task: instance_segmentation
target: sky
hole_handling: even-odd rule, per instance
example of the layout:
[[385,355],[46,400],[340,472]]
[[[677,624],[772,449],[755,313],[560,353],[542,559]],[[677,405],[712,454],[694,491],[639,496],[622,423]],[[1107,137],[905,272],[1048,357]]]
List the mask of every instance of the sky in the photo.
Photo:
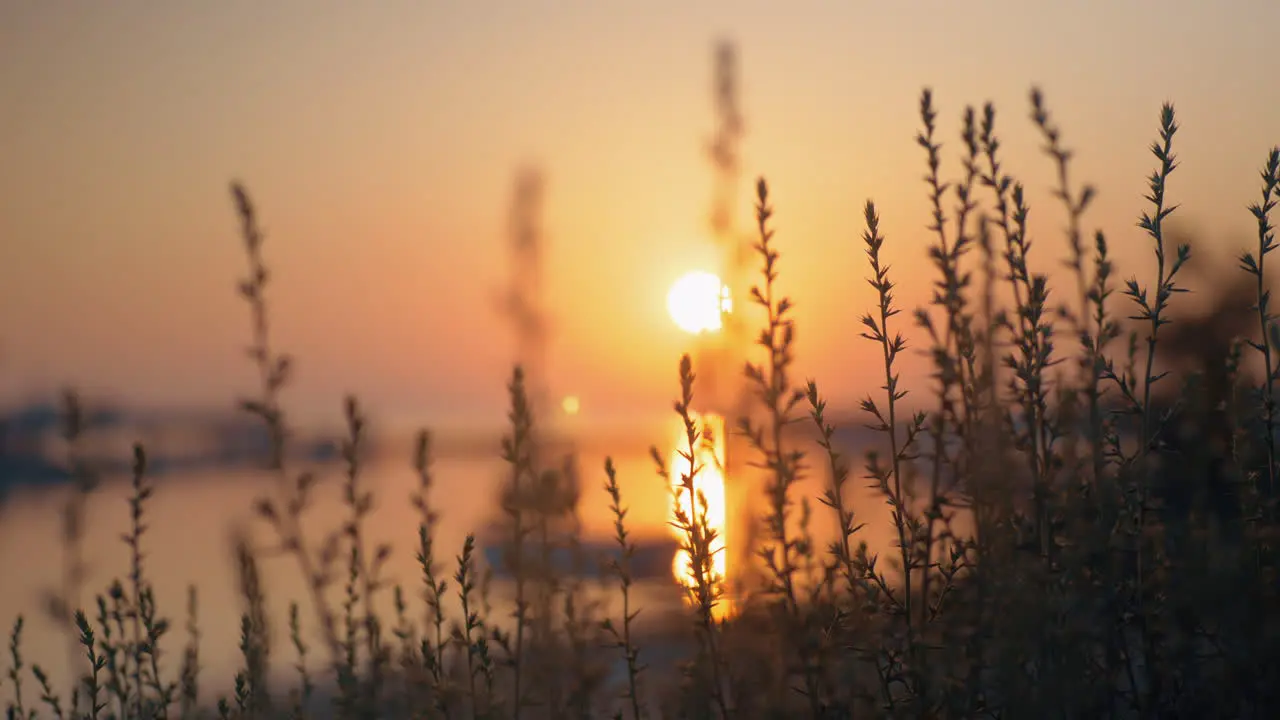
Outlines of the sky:
[[288,403],[337,416],[344,392],[359,393],[372,414],[443,422],[501,420],[513,348],[494,299],[507,278],[506,222],[516,174],[531,165],[546,174],[547,301],[555,313],[550,381],[556,393],[580,395],[583,421],[665,411],[675,394],[677,358],[691,345],[666,316],[665,291],[682,273],[714,264],[706,220],[713,176],[703,149],[713,129],[712,60],[716,40],[734,41],[740,56],[744,183],[737,221],[752,226],[748,180],[762,174],[771,185],[784,291],[798,304],[799,375],[817,377],[837,406],[875,390],[876,349],[859,337],[858,318],[873,302],[861,243],[863,202],[875,199],[904,310],[925,302],[929,280],[924,155],[915,143],[920,89],[933,87],[945,143],[943,174],[957,176],[959,120],[965,104],[995,103],[1009,169],[1029,186],[1036,267],[1055,273],[1064,254],[1062,209],[1049,196],[1054,177],[1028,116],[1027,90],[1038,84],[1076,157],[1073,173],[1100,191],[1084,225],[1108,232],[1123,275],[1150,273],[1148,243],[1136,228],[1162,102],[1174,101],[1181,128],[1174,145],[1182,162],[1169,191],[1180,221],[1225,256],[1249,243],[1259,167],[1280,136],[1275,37],[1280,5],[1273,2],[718,2],[349,2],[297,0],[160,3],[9,0],[0,4],[0,392],[5,399],[68,384],[146,405],[230,405],[230,397],[253,390],[254,374],[242,351],[249,338],[249,314],[233,290],[247,268],[227,185],[243,180],[259,208],[273,280],[269,295],[278,346],[296,356],[299,372]]

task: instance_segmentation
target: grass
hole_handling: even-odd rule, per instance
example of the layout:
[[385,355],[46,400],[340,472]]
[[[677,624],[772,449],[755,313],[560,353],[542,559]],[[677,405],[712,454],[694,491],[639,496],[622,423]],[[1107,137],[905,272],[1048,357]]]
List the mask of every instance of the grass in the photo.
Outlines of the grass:
[[[1280,194],[1280,148],[1265,155],[1256,204],[1257,246],[1238,257],[1253,292],[1254,331],[1180,376],[1160,371],[1191,249],[1170,239],[1178,125],[1172,105],[1160,111],[1147,204],[1138,219],[1156,261],[1154,276],[1116,284],[1105,235],[1085,231],[1092,188],[1072,182],[1070,152],[1040,93],[1031,95],[1031,115],[1055,168],[1069,251],[1065,290],[1051,292],[1048,276],[1033,272],[1025,189],[1006,169],[993,106],[964,110],[959,180],[946,180],[932,96],[925,90],[920,106],[935,281],[931,304],[902,316],[876,207],[867,201],[863,241],[877,303],[862,319],[862,335],[875,347],[880,388],[861,403],[868,422],[883,438],[865,457],[862,473],[889,506],[898,547],[888,556],[871,554],[849,492],[858,470],[839,449],[819,384],[792,377],[796,321],[774,282],[784,270],[764,179],[756,187],[758,283],[750,295],[766,319],[757,336],[764,361],[743,368],[755,405],[737,426],[764,478],[767,511],[749,587],[721,614],[726,589],[713,568],[716,537],[697,486],[699,447],[710,439],[696,417],[696,367],[683,357],[675,409],[687,431],[681,452],[692,468],[675,490],[692,500],[674,520],[693,569],[687,623],[666,634],[640,630],[631,563],[635,548],[614,463],[589,472],[547,456],[520,367],[511,374],[509,429],[501,450],[510,474],[503,499],[506,568],[515,579],[512,617],[497,616],[473,535],[451,560],[437,544],[431,435],[422,430],[414,449],[417,587],[394,584],[382,571],[394,548],[370,544],[366,530],[375,501],[364,474],[366,421],[356,398],[345,404],[343,521],[313,544],[302,530],[319,477],[289,460],[289,423],[281,398],[293,362],[272,343],[267,297],[270,281],[256,209],[242,185],[231,188],[250,271],[239,289],[250,311],[257,393],[241,403],[270,433],[276,488],[255,507],[275,546],[235,545],[241,597],[241,665],[228,696],[211,698],[202,686],[197,590],[190,590],[181,651],[171,650],[175,623],[156,607],[145,552],[150,486],[143,447],[135,447],[127,574],[83,605],[82,532],[84,503],[97,478],[78,453],[82,411],[74,393],[66,397],[66,432],[77,489],[64,514],[65,585],[49,609],[64,622],[83,677],[60,692],[40,667],[23,662],[23,618],[12,624],[6,685],[9,717],[447,717],[451,718],[1273,717],[1280,711],[1280,522],[1276,494],[1276,393],[1280,332],[1270,304],[1266,258],[1276,247],[1272,219]],[[289,605],[287,647],[278,647],[260,581],[269,551],[291,558],[303,576],[308,597]],[[583,555],[576,521],[582,480],[605,487],[618,553],[603,559]],[[550,557],[562,548],[580,564],[603,563],[622,611],[611,617],[575,577],[558,573]],[[809,528],[814,508],[795,486],[813,468],[829,483],[817,499],[836,529],[824,551]],[[896,370],[911,333],[933,362],[927,388],[905,389]],[[292,663],[297,678],[283,686],[271,672]],[[907,410],[908,391],[928,398],[914,414]],[[389,594],[394,617],[378,611]]]

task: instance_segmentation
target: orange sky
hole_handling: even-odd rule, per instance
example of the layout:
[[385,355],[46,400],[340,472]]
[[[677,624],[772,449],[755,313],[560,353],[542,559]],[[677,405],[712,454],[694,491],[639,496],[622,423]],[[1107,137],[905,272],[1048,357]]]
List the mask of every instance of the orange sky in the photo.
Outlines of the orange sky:
[[[952,151],[962,105],[992,99],[1000,110],[1009,167],[1030,185],[1039,264],[1050,269],[1062,255],[1061,211],[1046,198],[1052,178],[1027,115],[1027,89],[1038,82],[1079,158],[1075,174],[1100,186],[1089,224],[1107,229],[1127,275],[1147,248],[1136,228],[1161,101],[1176,101],[1182,129],[1170,199],[1184,204],[1183,218],[1229,249],[1248,241],[1258,169],[1268,148],[1280,141],[1274,38],[1280,5],[1272,2],[695,3],[222,1],[215,3],[63,3],[16,0],[0,7],[0,395],[71,382],[153,404],[219,402],[254,382],[240,351],[248,336],[248,314],[232,290],[244,266],[226,183],[243,178],[261,209],[277,281],[271,292],[281,346],[299,356],[300,376],[290,402],[337,411],[341,392],[358,391],[373,413],[423,418],[500,418],[511,345],[491,302],[506,273],[502,234],[515,172],[530,161],[546,171],[550,299],[559,314],[552,379],[558,390],[582,395],[584,417],[665,411],[675,391],[676,358],[687,343],[665,316],[665,290],[681,272],[710,262],[704,224],[712,178],[701,149],[712,128],[711,43],[723,35],[739,43],[747,177],[765,174],[773,187],[784,287],[799,304],[802,374],[816,374],[842,405],[869,388],[859,363],[870,356],[853,323],[871,300],[861,245],[861,204],[870,196],[879,203],[904,306],[919,303],[926,288],[924,164],[914,140],[920,87],[933,85]],[[745,183],[741,222],[750,223]]]

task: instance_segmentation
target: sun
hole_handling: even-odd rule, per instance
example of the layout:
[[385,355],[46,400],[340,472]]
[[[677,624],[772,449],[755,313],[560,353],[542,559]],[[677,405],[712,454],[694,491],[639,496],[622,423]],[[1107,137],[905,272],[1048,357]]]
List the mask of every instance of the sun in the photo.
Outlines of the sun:
[[728,289],[715,274],[702,271],[695,271],[684,275],[673,284],[667,296],[667,308],[676,325],[686,332],[694,334],[721,330],[723,314],[732,310]]

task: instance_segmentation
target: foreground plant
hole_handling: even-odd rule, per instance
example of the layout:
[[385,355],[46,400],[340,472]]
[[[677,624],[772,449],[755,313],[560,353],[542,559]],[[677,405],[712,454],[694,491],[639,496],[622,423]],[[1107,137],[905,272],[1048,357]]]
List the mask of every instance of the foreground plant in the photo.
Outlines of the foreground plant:
[[633,639],[633,624],[640,611],[631,609],[632,563],[636,546],[630,541],[625,522],[627,510],[622,504],[622,498],[612,458],[606,458],[605,465],[606,483],[605,488],[611,501],[610,510],[614,518],[615,538],[621,554],[617,559],[609,559],[609,566],[619,581],[622,601],[621,624],[617,625],[607,618],[602,623],[602,629],[611,636],[614,645],[622,654],[626,664],[627,680],[625,699],[630,707],[632,720],[639,720],[643,716],[639,690],[639,678],[643,667],[639,661],[639,650]]
[[[12,625],[5,682],[9,717],[167,718],[308,716],[327,705],[340,717],[642,717],[659,706],[683,717],[1268,717],[1280,710],[1275,411],[1277,323],[1271,310],[1265,257],[1276,247],[1272,217],[1280,190],[1280,149],[1271,150],[1262,166],[1256,249],[1239,255],[1254,300],[1247,319],[1258,373],[1235,351],[1212,346],[1176,392],[1156,356],[1176,351],[1177,330],[1195,319],[1168,328],[1191,252],[1169,235],[1168,181],[1175,167],[1173,107],[1162,108],[1147,210],[1140,221],[1156,259],[1153,284],[1126,283],[1139,325],[1128,348],[1110,349],[1122,331],[1111,304],[1113,270],[1105,237],[1082,227],[1092,191],[1071,181],[1069,152],[1041,94],[1031,94],[1031,115],[1056,170],[1073,289],[1056,305],[1049,276],[1032,272],[1028,194],[1006,169],[992,105],[962,113],[960,180],[944,180],[938,113],[927,90],[920,103],[930,213],[932,296],[914,315],[931,363],[927,397],[911,406],[897,365],[907,350],[876,206],[865,203],[863,241],[877,304],[862,320],[884,384],[861,405],[885,447],[867,455],[867,476],[889,507],[895,557],[882,562],[858,536],[867,513],[850,498],[848,451],[816,382],[794,383],[795,321],[791,302],[781,295],[767,184],[757,184],[756,220],[763,281],[752,294],[764,317],[759,342],[765,360],[746,366],[760,414],[741,422],[767,484],[767,533],[756,548],[769,582],[735,601],[730,614],[715,560],[721,545],[702,486],[711,431],[694,410],[695,367],[687,355],[679,365],[682,472],[674,484],[656,447],[658,471],[677,499],[674,519],[690,577],[681,625],[654,631],[638,622],[635,553],[615,466],[604,464],[616,546],[600,589],[620,598],[621,613],[599,621],[581,541],[575,465],[549,466],[518,367],[512,375],[505,541],[514,594],[513,626],[505,626],[473,534],[466,537],[450,583],[438,562],[431,435],[419,434],[413,456],[418,591],[394,584],[390,619],[375,601],[394,580],[382,572],[392,550],[372,543],[367,531],[376,508],[365,461],[368,421],[354,397],[345,403],[343,521],[311,544],[301,523],[319,476],[293,466],[281,394],[292,364],[271,345],[265,296],[268,278],[255,211],[242,187],[232,189],[251,272],[239,290],[250,306],[259,392],[242,406],[263,422],[279,492],[256,506],[283,551],[299,564],[314,613],[291,601],[287,621],[292,683],[285,692],[272,670],[281,657],[265,591],[266,555],[241,535],[236,545],[241,666],[214,701],[202,677],[196,591],[189,590],[182,654],[164,650],[171,624],[157,606],[145,549],[153,488],[142,446],[134,448],[126,542],[128,570],[80,608],[80,541],[92,468],[80,467],[80,403],[67,401],[65,432],[79,485],[64,518],[65,566],[54,619],[73,624],[78,656],[69,694],[27,656],[24,619]],[[817,467],[835,528],[825,556],[819,551],[797,483]],[[323,647],[309,647],[303,617],[314,617]],[[617,660],[610,678],[598,666],[597,644]],[[825,458],[809,468],[804,427]],[[1077,355],[1059,345],[1063,326],[1080,342]],[[687,658],[678,688],[662,671]],[[975,254],[981,285],[973,284],[969,255]],[[337,612],[328,605],[330,590],[343,593]],[[797,425],[805,399],[811,424]]]

